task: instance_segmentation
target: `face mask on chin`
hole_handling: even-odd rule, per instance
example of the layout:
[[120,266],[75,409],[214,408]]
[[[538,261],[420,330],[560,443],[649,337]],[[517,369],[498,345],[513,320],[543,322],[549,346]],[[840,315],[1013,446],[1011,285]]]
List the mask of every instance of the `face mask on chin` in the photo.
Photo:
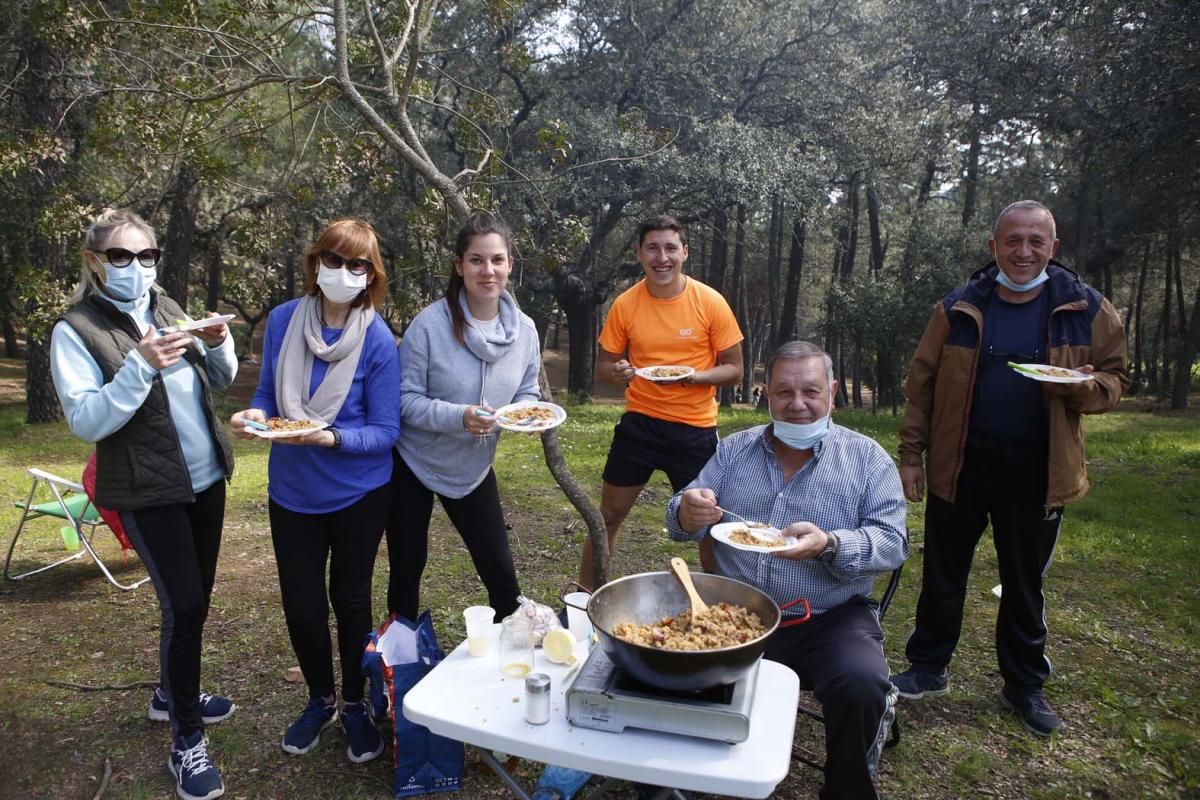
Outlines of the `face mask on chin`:
[[1046,267],[1036,276],[1028,282],[1024,284],[1018,284],[1012,281],[1005,273],[1002,269],[998,268],[996,279],[997,283],[1014,292],[1023,293],[1033,290],[1044,283],[1048,280],[1048,276]]
[[105,280],[103,290],[109,296],[119,301],[128,302],[136,301],[146,295],[156,280],[157,272],[156,267],[142,267],[135,264],[119,268],[104,262]]
[[354,275],[347,269],[331,269],[321,264],[318,271],[317,283],[323,293],[331,302],[339,304],[347,304],[353,302],[367,286],[367,275]]
[[811,449],[825,437],[829,430],[831,415],[827,414],[822,418],[811,423],[801,424],[782,421],[772,417],[773,431],[774,437],[791,449],[800,450],[806,450]]

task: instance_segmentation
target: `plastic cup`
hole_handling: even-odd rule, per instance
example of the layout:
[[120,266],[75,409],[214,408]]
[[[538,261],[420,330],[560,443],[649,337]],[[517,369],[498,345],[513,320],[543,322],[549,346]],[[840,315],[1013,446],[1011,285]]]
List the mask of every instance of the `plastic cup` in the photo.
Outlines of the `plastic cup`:
[[466,627],[468,647],[469,656],[480,657],[488,654],[491,636],[491,627],[496,613],[493,608],[485,606],[473,606],[465,609],[463,613]]
[[563,598],[567,608],[568,628],[577,641],[587,641],[591,633],[591,625],[589,616],[585,609],[590,596],[588,592],[579,591],[566,594]]

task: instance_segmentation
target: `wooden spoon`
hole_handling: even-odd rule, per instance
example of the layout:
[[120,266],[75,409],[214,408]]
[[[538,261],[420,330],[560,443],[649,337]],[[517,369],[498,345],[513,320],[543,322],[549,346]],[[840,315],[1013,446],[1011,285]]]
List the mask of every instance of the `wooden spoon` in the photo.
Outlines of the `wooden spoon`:
[[672,572],[687,594],[691,605],[691,617],[693,625],[699,615],[708,610],[708,606],[699,595],[692,581],[687,563],[682,558],[672,557],[669,563]]

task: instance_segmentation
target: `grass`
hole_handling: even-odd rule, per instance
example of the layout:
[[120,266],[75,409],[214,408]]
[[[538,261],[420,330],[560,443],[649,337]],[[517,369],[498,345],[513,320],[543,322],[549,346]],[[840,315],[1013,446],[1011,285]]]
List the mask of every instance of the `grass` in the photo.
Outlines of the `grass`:
[[[986,536],[978,551],[968,593],[963,637],[952,666],[950,694],[901,706],[903,741],[883,759],[878,785],[888,797],[1113,798],[1200,798],[1200,541],[1200,428],[1195,415],[1148,411],[1133,406],[1086,421],[1093,491],[1069,509],[1047,585],[1050,654],[1055,670],[1046,690],[1068,725],[1065,735],[1044,741],[1033,738],[1000,709],[993,642],[996,560]],[[127,594],[112,589],[86,559],[20,583],[0,585],[0,627],[4,632],[0,688],[0,797],[92,798],[106,757],[114,768],[107,798],[160,798],[173,796],[165,762],[167,729],[145,719],[148,690],[81,692],[50,686],[47,679],[109,685],[157,677],[158,609],[149,586]],[[282,754],[277,740],[304,703],[304,689],[282,679],[294,659],[283,628],[265,507],[266,448],[239,441],[217,586],[205,638],[205,687],[234,696],[240,707],[232,719],[211,729],[212,749],[226,777],[230,798],[387,798],[388,760],[356,767],[345,762],[339,733],[302,760]],[[505,436],[496,462],[517,563],[525,593],[549,604],[575,574],[584,527],[547,474],[536,438]],[[24,499],[28,465],[76,478],[89,449],[60,425],[26,426],[19,388],[24,365],[0,359],[0,498]],[[432,609],[442,643],[453,646],[463,635],[460,608],[484,598],[465,549],[439,508],[435,513],[422,602]],[[662,533],[662,509],[671,489],[657,475],[629,517],[613,567],[614,576],[658,568],[675,553],[695,562],[694,547],[669,542]],[[560,438],[576,477],[595,494],[618,406],[572,406]],[[889,661],[899,667],[919,588],[923,508],[911,507],[912,558],[885,626]],[[56,525],[35,523],[18,549],[18,568],[63,551]],[[835,418],[896,450],[896,418],[841,411]],[[819,774],[797,763],[774,797],[813,798],[820,784]],[[470,763],[463,797],[506,798],[506,790],[479,763]],[[101,551],[126,579],[142,575],[136,557],[124,561],[107,535]],[[763,421],[754,411],[722,411],[720,425],[725,433]],[[795,737],[808,752],[823,751],[822,731],[801,719]],[[373,590],[377,609],[383,607],[387,560],[382,552]],[[4,544],[18,517],[10,505],[0,509]],[[520,774],[532,780],[537,766],[522,764]]]

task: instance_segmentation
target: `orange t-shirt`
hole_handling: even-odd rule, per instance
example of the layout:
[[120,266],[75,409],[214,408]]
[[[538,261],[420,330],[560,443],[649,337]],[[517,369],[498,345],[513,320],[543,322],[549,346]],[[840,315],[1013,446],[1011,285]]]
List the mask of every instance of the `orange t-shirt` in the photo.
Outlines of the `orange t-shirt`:
[[[629,361],[638,368],[665,365],[685,365],[700,371],[714,368],[718,353],[741,342],[743,337],[734,314],[721,294],[702,283],[687,276],[684,289],[678,296],[665,300],[655,298],[646,287],[644,279],[617,297],[612,306],[599,338],[600,348],[622,358],[627,352]],[[717,418],[716,386],[681,384],[665,385],[635,377],[626,388],[627,409],[655,418],[706,428],[715,426]]]

